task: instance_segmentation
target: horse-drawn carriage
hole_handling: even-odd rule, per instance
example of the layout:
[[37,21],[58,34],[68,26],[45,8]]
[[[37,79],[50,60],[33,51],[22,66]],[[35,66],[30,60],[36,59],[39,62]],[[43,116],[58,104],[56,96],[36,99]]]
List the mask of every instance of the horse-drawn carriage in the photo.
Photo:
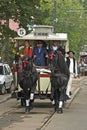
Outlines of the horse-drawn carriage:
[[[52,26],[38,25],[39,26],[35,26],[34,25],[33,30],[30,34],[18,37],[15,38],[16,43],[15,43],[19,48],[20,51],[22,47],[23,49],[24,43],[25,40],[29,40],[32,47],[33,49],[35,45],[35,42],[39,40],[43,40],[46,44],[46,48],[49,49],[49,47],[53,44],[51,43],[55,40],[57,40],[62,47],[64,47],[65,51],[65,52],[69,51],[69,45],[67,35],[66,33],[53,33],[53,28]],[[47,66],[43,67],[45,66],[41,67],[36,67],[36,69],[39,75],[39,77],[37,81],[37,84],[35,94],[35,98],[43,99],[50,98],[51,90],[50,76],[51,72],[49,68]],[[15,86],[19,89],[15,91],[16,95],[17,95],[17,99],[21,99],[21,105],[23,105],[23,97],[24,99],[23,91],[20,87],[20,85],[18,83],[18,73],[19,72],[15,71]],[[20,33],[24,33],[22,31],[22,29]]]

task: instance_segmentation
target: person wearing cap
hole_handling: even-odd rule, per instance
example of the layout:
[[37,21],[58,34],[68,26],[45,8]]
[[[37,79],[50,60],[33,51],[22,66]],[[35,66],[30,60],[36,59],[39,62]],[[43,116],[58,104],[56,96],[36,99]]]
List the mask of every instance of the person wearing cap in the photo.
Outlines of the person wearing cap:
[[77,77],[78,73],[77,75],[78,71],[77,73],[77,62],[74,57],[74,53],[75,54],[71,49],[68,53],[67,51],[68,57],[66,58],[66,62],[70,72],[70,75],[68,83],[66,89],[66,100],[70,99],[71,97],[70,98],[71,94],[70,95],[71,92],[71,88],[73,77]]
[[46,66],[46,58],[48,58],[48,53],[46,47],[43,46],[43,41],[41,40],[40,39],[37,43],[36,47],[33,49],[33,54],[34,64],[37,66]]

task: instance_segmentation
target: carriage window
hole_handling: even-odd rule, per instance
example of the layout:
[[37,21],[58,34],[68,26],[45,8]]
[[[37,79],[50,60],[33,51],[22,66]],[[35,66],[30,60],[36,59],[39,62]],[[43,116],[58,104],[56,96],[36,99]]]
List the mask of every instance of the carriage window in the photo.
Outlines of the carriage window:
[[3,75],[3,66],[0,66],[0,75]]

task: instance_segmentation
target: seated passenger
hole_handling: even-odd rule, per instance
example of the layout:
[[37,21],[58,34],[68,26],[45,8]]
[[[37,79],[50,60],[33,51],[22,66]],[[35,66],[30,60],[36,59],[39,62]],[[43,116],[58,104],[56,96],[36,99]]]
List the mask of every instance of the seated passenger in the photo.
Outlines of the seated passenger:
[[24,56],[27,55],[29,55],[30,58],[32,58],[32,51],[33,51],[31,47],[30,48],[30,43],[27,39],[25,42],[25,46],[23,52]]
[[54,40],[52,45],[51,46],[49,50],[49,53],[52,52],[54,53],[56,51],[60,51],[61,53],[61,54],[65,55],[65,47],[60,45],[59,44],[58,40]]
[[61,50],[61,46],[59,45],[57,40],[54,40],[52,45],[49,50],[50,52],[54,52],[58,50]]
[[41,41],[38,41],[37,45],[33,50],[33,54],[34,64],[37,66],[46,66],[46,58],[48,58],[48,53],[46,47],[43,46],[43,41],[39,40]]

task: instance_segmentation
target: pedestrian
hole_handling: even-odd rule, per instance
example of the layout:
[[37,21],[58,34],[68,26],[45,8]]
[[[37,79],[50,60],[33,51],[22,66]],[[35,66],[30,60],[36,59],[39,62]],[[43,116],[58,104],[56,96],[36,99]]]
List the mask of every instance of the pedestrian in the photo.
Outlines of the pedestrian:
[[75,54],[71,49],[68,53],[67,51],[68,57],[66,58],[66,62],[70,72],[70,76],[69,79],[66,90],[66,97],[67,101],[69,99],[71,99],[71,90],[72,82],[73,78],[78,76],[77,66],[77,62],[75,58],[74,57]]
[[37,43],[36,48],[35,46],[33,50],[33,54],[34,64],[37,66],[46,66],[47,65],[46,60],[47,57],[48,59],[48,53],[46,47],[43,46],[43,41],[39,40]]
[[29,55],[30,58],[32,58],[32,54],[33,50],[30,45],[30,41],[29,40],[25,40],[24,44],[25,44],[23,52],[24,57],[25,55]]
[[56,51],[55,53],[51,53],[49,56],[51,61],[50,61],[51,77],[51,100],[54,100],[55,102],[55,111],[59,113],[63,113],[63,104],[65,100],[65,91],[69,77],[69,70],[65,61],[64,57],[60,52]]

